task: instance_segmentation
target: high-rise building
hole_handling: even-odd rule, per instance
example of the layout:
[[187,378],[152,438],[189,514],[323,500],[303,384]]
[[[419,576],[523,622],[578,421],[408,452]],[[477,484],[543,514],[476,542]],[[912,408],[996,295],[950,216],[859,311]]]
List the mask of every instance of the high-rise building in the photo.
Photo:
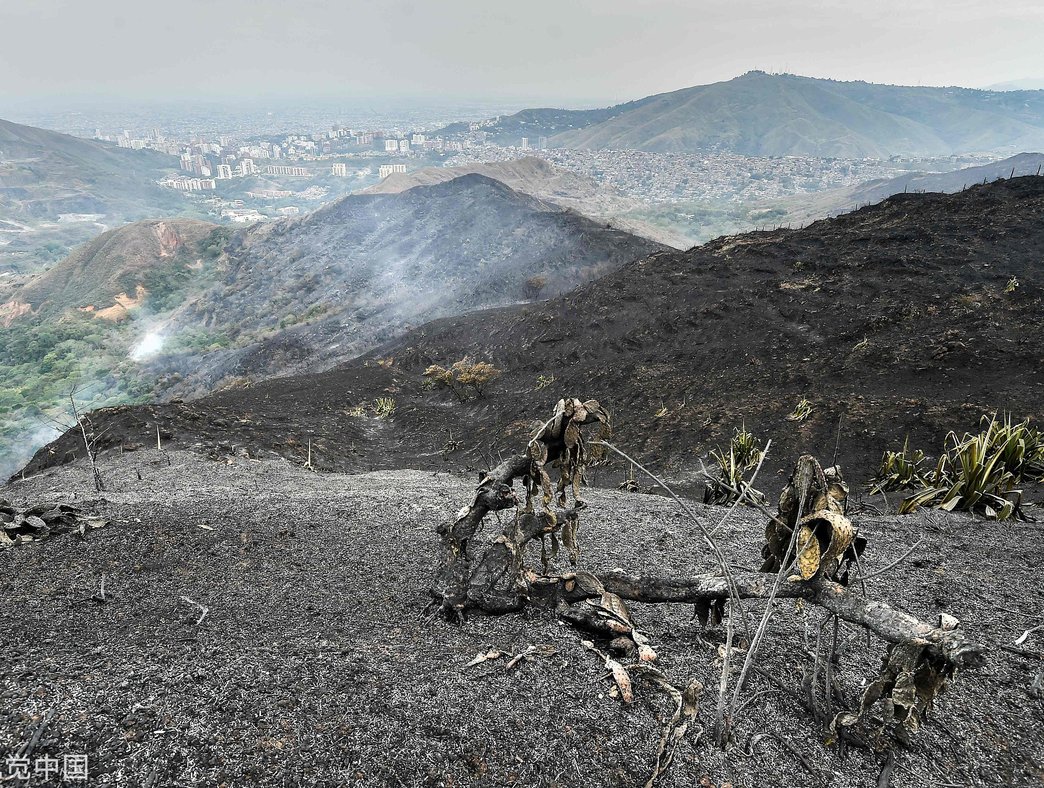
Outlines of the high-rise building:
[[232,168],[227,164],[219,164],[217,167],[217,179],[232,179]]
[[265,169],[265,174],[299,177],[305,177],[309,174],[306,168],[302,167],[283,165],[268,165]]
[[394,139],[385,139],[385,152],[397,152],[399,148],[399,141]]
[[529,144],[529,140],[526,136],[521,139],[521,150],[529,150],[530,148]]
[[339,177],[347,177],[347,168],[345,163],[333,163],[331,169],[331,175]]
[[394,173],[406,173],[406,164],[390,164],[388,165],[381,165],[379,168],[379,178],[383,180],[385,178]]

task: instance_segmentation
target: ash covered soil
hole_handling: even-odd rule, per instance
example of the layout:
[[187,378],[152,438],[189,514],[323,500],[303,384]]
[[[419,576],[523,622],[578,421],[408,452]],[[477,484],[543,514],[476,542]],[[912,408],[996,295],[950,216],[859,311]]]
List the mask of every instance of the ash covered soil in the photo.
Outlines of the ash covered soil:
[[[411,786],[636,786],[649,777],[670,699],[639,677],[632,706],[611,697],[602,662],[581,647],[581,634],[542,610],[496,617],[474,615],[462,628],[424,614],[436,554],[435,527],[470,500],[475,478],[413,469],[350,475],[312,473],[281,460],[209,459],[189,451],[103,453],[100,466],[110,492],[95,493],[80,462],[53,468],[0,490],[13,503],[60,502],[78,503],[110,520],[82,540],[73,533],[0,552],[0,758],[13,753],[53,714],[32,755],[88,754],[92,785],[199,786],[376,785]],[[960,619],[970,635],[986,644],[1009,643],[1042,620],[1042,528],[1033,524],[986,523],[968,516],[933,513],[900,518],[862,516],[852,518],[868,538],[867,571],[886,566],[923,538],[906,562],[868,583],[871,595],[927,619],[944,610]],[[1044,632],[1037,632],[1015,654],[991,647],[985,668],[959,674],[909,748],[897,750],[892,786],[1038,785],[1044,777],[1044,703],[1030,688],[1043,667]],[[698,723],[707,732],[687,737],[658,786],[876,786],[884,756],[852,749],[843,759],[795,697],[755,674],[736,725],[736,744],[723,753],[712,744],[713,689],[705,690]],[[710,571],[714,564],[692,524],[664,497],[590,490],[580,532],[583,567],[678,575]],[[715,688],[720,631],[702,632],[687,605],[634,605],[632,611],[658,651],[664,673],[680,687],[695,678]],[[787,600],[774,618],[759,665],[798,692],[823,614]],[[884,644],[842,627],[840,671],[846,699],[854,705],[863,681],[876,675]],[[756,567],[765,520],[756,513],[739,510],[719,533],[720,544],[736,566]],[[516,653],[531,645],[550,645],[556,652],[505,671],[503,659],[465,669],[475,654],[493,647]],[[707,523],[719,520],[725,510],[693,505]],[[107,603],[91,601],[104,575]]]

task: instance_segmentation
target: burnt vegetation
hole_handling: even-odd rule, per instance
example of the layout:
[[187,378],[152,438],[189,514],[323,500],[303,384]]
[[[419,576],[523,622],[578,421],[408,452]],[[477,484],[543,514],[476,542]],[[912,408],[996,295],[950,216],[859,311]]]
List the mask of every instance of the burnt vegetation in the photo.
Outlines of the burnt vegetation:
[[[546,422],[536,428],[523,452],[506,459],[482,477],[471,503],[463,507],[455,520],[439,526],[441,557],[431,592],[442,611],[460,621],[469,608],[497,614],[516,611],[534,603],[552,607],[561,618],[601,639],[603,648],[627,662],[604,654],[591,642],[586,646],[602,658],[623,703],[634,701],[631,673],[653,679],[654,687],[667,688],[679,705],[662,738],[656,768],[645,785],[651,785],[670,761],[680,737],[675,730],[687,702],[689,720],[696,718],[701,687],[676,687],[656,666],[657,652],[630,612],[626,602],[694,604],[702,625],[712,628],[727,620],[714,730],[717,746],[727,746],[742,703],[744,684],[756,660],[777,599],[792,598],[823,607],[834,630],[832,645],[818,645],[807,700],[817,719],[844,742],[872,749],[886,748],[885,732],[904,741],[919,728],[938,695],[959,668],[982,666],[986,648],[967,639],[955,618],[945,613],[929,624],[848,588],[866,578],[860,562],[868,544],[846,516],[848,489],[837,466],[824,470],[812,456],[801,457],[767,524],[761,575],[734,571],[711,535],[730,515],[711,529],[678,497],[677,504],[694,521],[717,564],[715,570],[686,577],[576,569],[580,556],[580,520],[586,504],[579,492],[593,449],[620,451],[603,439],[585,440],[584,426],[597,425],[599,438],[609,425],[609,415],[595,400],[562,399]],[[838,622],[843,620],[875,634],[889,645],[880,676],[868,686],[856,709],[836,708],[832,673],[839,669]],[[487,514],[514,509],[500,535],[484,544],[475,537]],[[526,546],[537,538],[542,542],[540,571],[526,566]],[[767,603],[760,623],[751,619],[743,600],[761,599]],[[564,546],[571,568],[561,573],[549,570]],[[732,675],[732,660],[742,661],[736,678]],[[522,498],[513,484],[522,479]],[[553,468],[558,478],[555,486],[548,470]],[[740,500],[749,492],[737,490]]]
[[[435,321],[329,372],[233,388],[193,402],[115,410],[98,417],[113,421],[112,441],[139,441],[153,419],[161,419],[185,445],[236,442],[260,456],[283,453],[289,439],[308,431],[324,444],[324,467],[343,471],[385,467],[444,467],[442,436],[449,430],[461,441],[450,461],[476,466],[491,450],[508,452],[548,397],[542,381],[553,380],[556,391],[586,391],[616,412],[637,415],[617,423],[617,438],[634,453],[671,476],[701,478],[701,462],[713,468],[712,447],[727,450],[737,424],[776,446],[762,472],[768,476],[791,470],[782,459],[809,451],[833,458],[840,419],[844,428],[836,459],[860,486],[870,480],[884,451],[897,449],[908,435],[911,447],[936,451],[950,431],[972,432],[982,414],[1001,410],[1017,419],[1042,420],[1039,327],[1044,277],[1044,177],[1023,177],[969,188],[960,194],[909,194],[799,230],[783,229],[724,238],[686,252],[659,252],[547,302],[519,305]],[[495,405],[476,423],[470,407],[447,409],[445,395],[425,387],[425,370],[468,357],[491,364],[501,372],[487,399]],[[344,410],[344,399],[360,403],[391,394],[400,406],[372,452]],[[38,454],[29,469],[39,469],[76,450],[73,440]],[[258,350],[258,361],[311,351],[288,341]],[[619,483],[629,468],[621,462],[599,470],[599,483]],[[637,414],[661,414],[649,430]],[[1004,292],[1012,275],[1021,282],[1015,291]],[[377,358],[395,358],[391,368],[373,363]]]

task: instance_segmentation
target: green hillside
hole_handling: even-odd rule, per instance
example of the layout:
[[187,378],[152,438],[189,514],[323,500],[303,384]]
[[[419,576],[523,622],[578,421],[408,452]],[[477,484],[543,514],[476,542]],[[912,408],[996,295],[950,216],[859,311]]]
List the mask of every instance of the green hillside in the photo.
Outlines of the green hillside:
[[156,151],[121,148],[110,143],[86,139],[0,120],[0,268],[22,272],[33,271],[62,259],[74,246],[113,226],[150,217],[187,213],[184,196],[157,185],[156,181],[179,166],[176,158]]
[[940,155],[972,151],[1016,151],[1038,149],[1044,144],[1044,91],[996,92],[961,88],[905,87],[752,72],[731,80],[653,96],[601,122],[553,136],[551,145],[582,149],[636,149],[657,152],[689,152],[712,148],[759,156],[809,155],[845,158],[886,158],[895,154]]

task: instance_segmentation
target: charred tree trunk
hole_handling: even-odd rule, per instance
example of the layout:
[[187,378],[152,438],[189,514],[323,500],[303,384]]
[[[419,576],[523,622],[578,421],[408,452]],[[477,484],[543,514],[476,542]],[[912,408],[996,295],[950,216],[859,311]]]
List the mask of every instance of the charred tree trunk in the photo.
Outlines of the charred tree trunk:
[[[879,601],[870,600],[829,579],[819,577],[809,581],[782,581],[776,591],[776,598],[798,598],[811,601],[847,621],[867,628],[889,643],[916,645],[957,665],[974,667],[980,665],[984,658],[984,649],[968,640],[959,629],[949,628],[946,619],[936,625],[929,624]],[[679,602],[686,603],[728,600],[729,591],[723,576],[709,574],[683,579],[631,575],[617,570],[597,575],[598,579],[606,589],[627,600],[649,603]],[[768,597],[773,576],[759,573],[735,574],[734,580],[742,598],[764,599]]]
[[[431,589],[432,595],[444,611],[460,618],[468,606],[500,614],[519,609],[528,601],[528,586],[523,576],[522,551],[526,543],[536,537],[562,530],[572,534],[577,522],[577,512],[584,504],[575,498],[583,473],[586,453],[580,426],[598,422],[606,425],[608,417],[595,400],[562,399],[558,403],[553,416],[536,430],[525,451],[504,461],[481,479],[472,503],[461,510],[454,521],[439,526],[440,560]],[[470,550],[478,528],[489,513],[522,506],[514,488],[515,479],[525,479],[526,506],[476,562]],[[546,467],[554,462],[561,470],[558,488],[558,509],[553,508],[554,497]],[[533,499],[538,491],[543,492],[541,512],[534,512]],[[573,508],[566,507],[566,490],[574,490]]]
[[454,521],[440,525],[438,531],[440,539],[441,557],[432,588],[433,597],[441,600],[443,609],[460,615],[469,602],[468,595],[471,578],[471,558],[468,548],[486,514],[518,506],[519,501],[513,488],[514,480],[528,473],[530,461],[528,456],[520,454],[505,460],[482,479],[471,504],[460,511]]

